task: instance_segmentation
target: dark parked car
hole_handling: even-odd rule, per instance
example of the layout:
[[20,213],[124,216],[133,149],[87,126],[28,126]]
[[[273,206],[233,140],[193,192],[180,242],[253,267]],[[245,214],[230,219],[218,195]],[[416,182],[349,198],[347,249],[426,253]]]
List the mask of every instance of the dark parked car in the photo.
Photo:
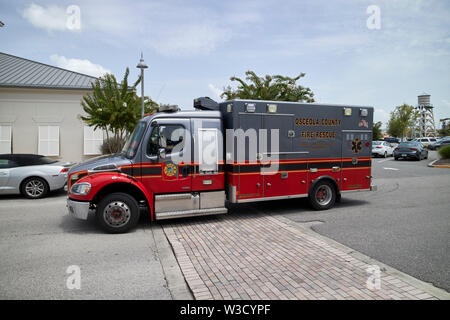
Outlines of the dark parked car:
[[384,141],[391,143],[398,143],[396,144],[400,143],[399,139],[397,138],[391,137],[388,137],[384,138]]
[[410,141],[408,142],[403,142],[398,145],[394,150],[394,159],[397,160],[401,158],[407,159],[410,158],[418,160],[427,159],[428,157],[428,151],[422,143],[415,141]]

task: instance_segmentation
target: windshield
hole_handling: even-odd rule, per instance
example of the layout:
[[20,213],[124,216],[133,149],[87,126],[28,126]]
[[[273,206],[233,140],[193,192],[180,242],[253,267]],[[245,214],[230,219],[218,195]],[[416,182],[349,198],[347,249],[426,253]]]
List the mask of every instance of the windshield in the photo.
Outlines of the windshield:
[[122,150],[122,152],[126,157],[130,159],[134,157],[145,130],[146,126],[146,122],[139,122],[133,132],[128,138]]
[[416,142],[403,142],[399,144],[399,147],[407,147],[414,146],[418,146],[418,143]]

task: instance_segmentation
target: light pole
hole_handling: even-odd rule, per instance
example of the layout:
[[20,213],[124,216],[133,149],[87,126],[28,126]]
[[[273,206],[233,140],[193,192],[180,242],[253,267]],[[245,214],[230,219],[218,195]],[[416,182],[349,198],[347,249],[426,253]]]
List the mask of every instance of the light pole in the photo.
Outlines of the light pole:
[[148,67],[144,62],[143,55],[141,51],[141,57],[140,61],[136,67],[140,69],[141,69],[141,92],[142,104],[141,117],[145,116],[144,115],[144,69],[148,68]]

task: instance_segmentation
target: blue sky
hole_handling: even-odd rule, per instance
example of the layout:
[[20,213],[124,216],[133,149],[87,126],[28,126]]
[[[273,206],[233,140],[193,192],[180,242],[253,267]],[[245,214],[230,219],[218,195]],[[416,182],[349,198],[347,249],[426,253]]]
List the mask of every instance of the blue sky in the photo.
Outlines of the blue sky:
[[[347,0],[247,1],[243,0],[213,1],[76,1],[44,1],[0,0],[0,19],[5,25],[0,31],[0,51],[26,58],[97,76],[105,72],[111,72],[121,79],[127,65],[131,71],[130,79],[135,80],[138,74],[137,65],[141,50],[149,67],[145,74],[145,92],[158,102],[179,104],[183,109],[192,109],[192,99],[201,96],[209,96],[216,100],[220,100],[217,94],[230,83],[230,76],[244,76],[245,71],[254,69],[259,75],[276,74],[294,76],[303,72],[307,74],[300,83],[313,89],[317,102],[375,106],[375,120],[386,122],[394,107],[403,103],[416,105],[418,94],[429,93],[435,108],[435,119],[450,117],[450,2],[429,0]],[[80,28],[67,28],[67,19],[74,16],[66,11],[71,4],[80,8]],[[366,22],[373,14],[366,11],[371,4],[379,7],[380,29],[369,29]]]

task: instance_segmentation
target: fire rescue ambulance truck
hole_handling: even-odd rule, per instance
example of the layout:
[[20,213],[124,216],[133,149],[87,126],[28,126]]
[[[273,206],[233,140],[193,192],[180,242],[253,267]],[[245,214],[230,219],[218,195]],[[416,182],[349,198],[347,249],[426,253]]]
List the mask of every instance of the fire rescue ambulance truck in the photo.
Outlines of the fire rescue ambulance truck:
[[313,208],[317,210],[329,209],[345,192],[374,190],[376,186],[371,186],[371,151],[373,116],[373,107],[251,100],[235,100],[217,103],[208,97],[194,99],[195,111],[180,111],[176,108],[166,107],[141,119],[127,141],[121,153],[95,158],[74,167],[68,173],[68,193],[67,206],[70,214],[76,218],[87,219],[89,212],[95,212],[97,222],[105,231],[115,233],[125,232],[137,224],[140,214],[146,214],[153,220],[227,213],[226,204],[282,199],[308,197]]

